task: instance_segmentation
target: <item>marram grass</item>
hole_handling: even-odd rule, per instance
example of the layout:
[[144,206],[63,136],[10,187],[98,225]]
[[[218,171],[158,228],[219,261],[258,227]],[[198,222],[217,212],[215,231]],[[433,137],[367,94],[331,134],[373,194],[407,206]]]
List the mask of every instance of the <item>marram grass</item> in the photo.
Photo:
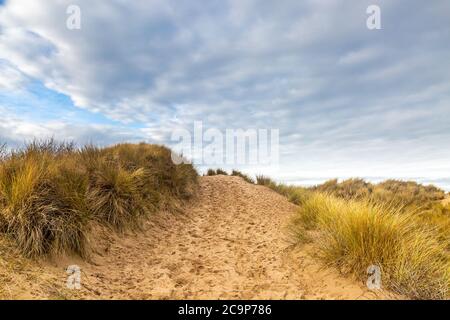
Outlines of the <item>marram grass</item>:
[[3,154],[0,163],[0,233],[14,240],[20,250],[25,256],[32,257],[58,252],[72,251],[84,256],[88,255],[87,236],[91,222],[98,222],[112,227],[119,231],[138,226],[141,219],[146,217],[154,211],[174,207],[177,201],[189,198],[194,192],[198,174],[190,164],[175,165],[171,160],[171,151],[163,146],[144,144],[121,144],[106,148],[100,148],[89,146],[77,149],[72,144],[59,144],[51,141],[33,143],[22,149]]
[[423,223],[414,212],[406,212],[400,207],[379,204],[366,200],[361,201],[340,199],[330,195],[315,192],[309,195],[300,208],[294,223],[299,231],[298,236],[302,239],[311,238],[304,234],[312,230],[314,241],[318,245],[320,257],[329,264],[334,266],[344,273],[351,273],[363,280],[367,279],[366,270],[371,265],[378,265],[382,271],[382,282],[384,287],[409,297],[419,299],[448,299],[450,295],[450,264],[449,243],[442,235],[442,230]]

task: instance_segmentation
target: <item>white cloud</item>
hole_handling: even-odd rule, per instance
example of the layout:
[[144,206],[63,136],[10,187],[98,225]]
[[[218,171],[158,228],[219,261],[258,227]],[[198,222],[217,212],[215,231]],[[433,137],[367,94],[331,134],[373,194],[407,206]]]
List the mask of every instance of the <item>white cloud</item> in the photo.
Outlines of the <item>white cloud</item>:
[[[366,28],[366,7],[375,1],[285,1],[281,3],[238,0],[228,1],[179,2],[174,0],[124,1],[71,1],[24,0],[7,2],[0,10],[0,59],[7,62],[8,67],[0,66],[0,90],[12,90],[23,85],[23,79],[36,79],[50,89],[68,95],[78,107],[103,114],[122,123],[118,128],[91,124],[83,126],[65,121],[41,123],[9,119],[0,128],[1,136],[16,141],[36,135],[43,136],[51,134],[84,139],[89,136],[108,141],[152,136],[155,141],[166,142],[175,126],[191,127],[194,120],[203,120],[206,126],[222,128],[280,128],[284,164],[297,163],[289,172],[304,170],[314,175],[370,172],[382,162],[385,171],[395,172],[400,167],[425,174],[439,167],[442,174],[450,176],[449,166],[441,165],[450,161],[450,156],[440,150],[450,150],[450,125],[443,115],[449,112],[450,37],[449,12],[441,0],[425,4],[421,1],[380,1],[383,30],[371,31]],[[79,4],[82,14],[82,30],[66,29],[66,9],[69,4]],[[145,129],[136,129],[128,125],[135,121]],[[397,150],[401,150],[410,157],[404,158]],[[409,13],[405,19],[405,7]]]
[[347,53],[339,59],[339,64],[346,65],[350,64],[351,65],[365,63],[378,57],[381,55],[380,49],[376,48],[372,48],[368,47],[361,50],[353,51]]
[[16,147],[24,143],[29,142],[35,139],[45,139],[54,138],[60,141],[73,141],[81,145],[91,143],[99,145],[107,145],[112,143],[128,141],[134,142],[143,141],[153,142],[149,136],[138,130],[132,131],[128,128],[106,125],[91,124],[71,123],[67,121],[34,121],[29,119],[25,119],[19,115],[4,108],[0,107],[0,111],[3,115],[0,125],[0,144],[6,143],[10,147]]
[[27,81],[27,77],[21,72],[7,63],[2,63],[0,60],[0,90],[16,91],[22,89]]

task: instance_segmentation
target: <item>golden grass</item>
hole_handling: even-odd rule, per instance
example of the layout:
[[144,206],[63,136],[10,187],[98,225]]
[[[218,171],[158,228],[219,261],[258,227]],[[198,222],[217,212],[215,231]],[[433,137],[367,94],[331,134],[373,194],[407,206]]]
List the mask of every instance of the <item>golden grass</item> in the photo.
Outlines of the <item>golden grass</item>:
[[255,180],[248,175],[243,173],[240,171],[236,170],[232,170],[231,175],[232,176],[236,176],[240,177],[245,181],[251,184],[255,184]]
[[315,192],[311,194],[303,203],[294,222],[297,227],[298,235],[303,239],[308,239],[307,230],[313,230],[313,238],[318,247],[321,256],[327,263],[336,267],[343,272],[354,274],[362,280],[367,280],[366,271],[370,265],[378,265],[382,271],[382,279],[384,287],[409,297],[421,299],[445,299],[450,297],[450,256],[447,250],[449,243],[441,237],[442,233],[428,224],[421,223],[416,214],[404,211],[399,207],[384,205],[365,200],[360,201],[339,199],[333,196]]
[[228,173],[224,170],[220,168],[216,168],[218,169],[208,169],[206,174],[207,176],[222,175],[228,175]]
[[299,205],[305,201],[311,192],[308,188],[301,187],[288,185],[281,183],[277,183],[270,178],[266,176],[262,175],[256,175],[256,183],[259,185],[263,185],[288,198],[289,201],[297,205]]
[[257,175],[256,178],[256,183],[259,185],[267,186],[270,187],[270,186],[275,184],[275,183],[271,178],[264,175]]
[[171,151],[163,146],[144,144],[121,144],[103,149],[89,146],[78,149],[71,144],[60,144],[53,141],[33,142],[24,148],[3,155],[0,164],[0,232],[14,240],[20,250],[25,256],[34,257],[53,252],[73,251],[84,257],[88,254],[86,237],[89,230],[90,222],[95,221],[111,226],[119,231],[138,226],[141,219],[157,210],[176,208],[176,202],[188,198],[194,193],[198,175],[192,165],[185,164],[175,165],[171,159]]
[[373,184],[360,179],[349,179],[339,182],[335,178],[312,188],[312,190],[332,194],[339,198],[350,199],[371,199],[376,202],[392,204],[406,207],[409,209],[413,209],[441,211],[445,208],[440,204],[445,197],[444,191],[432,185],[426,186],[413,181],[403,181],[390,179],[377,184]]
[[384,287],[408,297],[419,299],[450,299],[450,205],[444,201],[445,192],[433,186],[424,186],[415,182],[390,180],[377,184],[372,184],[360,179],[349,179],[339,183],[335,179],[318,186],[307,188],[277,183],[266,176],[257,176],[257,184],[264,185],[285,196],[292,202],[299,205],[298,214],[293,218],[290,230],[299,243],[312,243],[317,247],[320,257],[328,264],[337,267],[341,272],[353,274],[363,281],[367,281],[367,268],[372,265],[378,265],[382,270],[382,279]]
[[230,175],[224,170],[219,168],[217,169],[208,169],[205,175],[207,176],[224,175],[228,175],[241,177],[243,179],[247,182],[253,184],[255,184],[255,180],[248,175],[241,172],[241,171],[233,169]]

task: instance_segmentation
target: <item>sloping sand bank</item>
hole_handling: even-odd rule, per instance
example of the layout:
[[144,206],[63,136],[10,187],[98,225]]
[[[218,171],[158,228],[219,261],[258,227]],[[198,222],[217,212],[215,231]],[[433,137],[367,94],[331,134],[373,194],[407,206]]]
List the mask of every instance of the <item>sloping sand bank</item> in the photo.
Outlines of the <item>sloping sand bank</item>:
[[[51,262],[40,262],[38,266],[26,264],[17,270],[8,273],[10,279],[3,280],[7,288],[0,292],[0,297],[13,298],[51,299],[60,298],[103,299],[312,299],[361,299],[388,298],[383,294],[375,294],[367,290],[364,284],[341,276],[333,269],[324,268],[311,255],[313,249],[307,246],[295,247],[285,228],[296,207],[281,196],[264,187],[249,184],[237,177],[222,176],[200,177],[200,187],[198,195],[186,209],[184,214],[160,214],[146,223],[142,232],[93,240],[96,251],[91,262],[85,262],[78,258],[58,258]],[[67,290],[65,267],[75,264],[81,268],[81,289]]]

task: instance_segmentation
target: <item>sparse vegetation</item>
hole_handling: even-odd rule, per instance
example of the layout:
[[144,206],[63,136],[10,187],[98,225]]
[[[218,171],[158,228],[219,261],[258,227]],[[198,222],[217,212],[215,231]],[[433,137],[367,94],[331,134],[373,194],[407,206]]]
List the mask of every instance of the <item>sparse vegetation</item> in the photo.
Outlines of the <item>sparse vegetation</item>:
[[[253,184],[256,182],[249,176],[245,174],[240,171],[236,170],[232,170],[231,174],[230,175],[232,176],[238,176],[242,178],[247,182]],[[229,175],[225,170],[219,168],[215,170],[213,169],[208,169],[206,173],[206,176],[223,175]]]
[[88,253],[86,238],[91,222],[95,221],[112,227],[119,231],[138,226],[141,218],[161,209],[175,209],[177,201],[189,198],[193,194],[196,183],[197,174],[194,168],[188,164],[175,165],[171,160],[171,151],[163,146],[144,144],[121,144],[106,148],[87,146],[83,148],[76,148],[73,144],[59,143],[51,141],[34,142],[22,149],[3,154],[0,164],[0,232],[14,240],[20,250],[25,256],[34,257],[53,252],[73,251],[85,257]]
[[448,204],[444,204],[445,192],[433,186],[425,186],[412,182],[390,180],[377,184],[372,184],[360,179],[349,179],[340,183],[336,180],[331,180],[321,185],[309,188],[288,185],[277,183],[265,176],[257,176],[257,183],[268,187],[285,196],[292,202],[299,205],[298,214],[293,220],[291,229],[299,243],[313,242],[318,248],[322,259],[328,264],[333,265],[344,273],[351,273],[365,281],[367,266],[378,265],[382,268],[384,287],[409,297],[423,299],[448,299],[450,295],[450,218]]
[[387,180],[377,184],[373,184],[360,179],[349,179],[338,183],[337,179],[333,179],[312,188],[313,190],[332,194],[339,198],[350,199],[371,199],[379,203],[386,203],[393,204],[410,208],[418,208],[425,210],[440,209],[435,205],[440,203],[445,197],[445,192],[434,186],[425,186],[412,181]]
[[[57,143],[52,140],[32,143],[21,149],[9,151],[0,151],[0,241],[10,243],[26,257],[35,257],[53,253],[74,252],[83,257],[89,256],[88,235],[93,223],[98,223],[120,232],[139,227],[143,219],[160,210],[176,211],[181,202],[194,194],[197,183],[197,173],[191,164],[175,165],[171,159],[171,151],[163,146],[144,144],[121,144],[104,148],[89,146],[78,148],[70,143]],[[340,182],[332,179],[321,185],[309,188],[286,185],[259,174],[255,180],[238,170],[232,170],[231,175],[240,177],[249,183],[267,186],[300,207],[291,225],[299,242],[310,242],[317,247],[319,256],[328,264],[336,267],[343,273],[351,273],[365,281],[367,266],[378,265],[382,270],[384,287],[409,297],[423,299],[448,299],[450,295],[450,214],[449,201],[444,202],[445,192],[435,187],[394,180],[373,184],[360,179],[351,179]],[[208,170],[206,175],[229,175],[221,168]]]
[[262,175],[257,175],[256,177],[256,181],[258,185],[268,186],[269,187],[275,183],[272,179],[266,176]]
[[251,177],[245,174],[240,171],[236,170],[232,170],[231,174],[220,168],[216,169],[208,169],[205,175],[208,176],[221,175],[225,175],[238,176],[242,178],[246,181],[250,183],[254,184],[255,182]]
[[237,170],[232,170],[232,171],[231,175],[234,176],[238,176],[245,180],[247,182],[253,184],[255,183],[254,179],[253,179],[249,176]]
[[227,175],[229,174],[225,171],[219,168],[216,170],[216,174],[219,175]]
[[228,173],[222,169],[219,168],[215,170],[213,169],[208,169],[206,174],[207,176],[222,175],[228,175]]
[[361,199],[369,197],[373,190],[373,185],[361,179],[353,178],[355,179],[349,179],[339,183],[337,179],[334,179],[327,181],[321,185],[316,186],[312,188],[314,191],[318,191],[326,193],[330,193],[338,197],[346,199]]
[[311,191],[306,188],[298,186],[292,186],[281,183],[277,183],[270,178],[266,176],[262,175],[257,175],[256,180],[257,178],[257,184],[265,186],[284,196],[288,198],[288,200],[297,205],[301,204],[306,198]]
[[384,286],[396,292],[413,298],[426,299],[445,299],[449,297],[450,291],[450,257],[447,249],[449,243],[440,238],[439,231],[419,221],[414,213],[405,212],[399,207],[377,204],[364,199],[360,201],[339,199],[333,196],[320,193],[314,193],[300,206],[298,216],[295,221],[300,239],[311,238],[317,244],[321,257],[328,263],[335,266],[343,273],[353,273],[362,280],[367,279],[366,272],[369,265],[376,265],[381,266]]

